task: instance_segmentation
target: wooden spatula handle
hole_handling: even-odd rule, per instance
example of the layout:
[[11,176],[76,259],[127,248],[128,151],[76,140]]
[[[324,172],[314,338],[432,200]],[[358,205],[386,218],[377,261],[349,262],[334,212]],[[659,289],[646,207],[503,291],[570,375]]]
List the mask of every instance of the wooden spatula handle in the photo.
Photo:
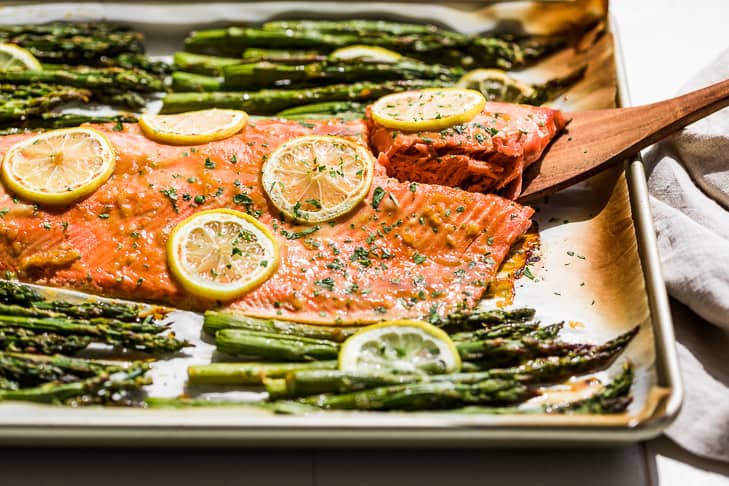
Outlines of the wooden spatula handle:
[[664,138],[681,128],[707,116],[729,105],[729,80],[725,80],[710,86],[661,102],[621,110],[629,120],[644,119],[644,132],[636,138],[633,146],[627,149],[634,153]]
[[555,192],[583,180],[617,163],[622,162],[642,149],[664,138],[681,128],[729,105],[729,79],[666,101],[636,107],[590,111],[572,113],[570,122],[563,133],[557,137],[547,149],[541,160],[525,172],[525,183],[519,201],[526,202]]

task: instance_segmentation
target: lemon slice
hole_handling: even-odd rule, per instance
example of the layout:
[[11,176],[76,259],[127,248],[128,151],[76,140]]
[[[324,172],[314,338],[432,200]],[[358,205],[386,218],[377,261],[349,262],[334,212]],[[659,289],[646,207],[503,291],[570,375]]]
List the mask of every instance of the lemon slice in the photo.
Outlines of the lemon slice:
[[348,60],[359,60],[367,62],[384,63],[395,63],[403,58],[399,53],[378,46],[360,45],[353,45],[346,47],[340,48],[332,52],[329,56],[330,59],[350,61]]
[[460,88],[466,88],[478,90],[489,99],[516,102],[526,99],[532,98],[535,94],[535,90],[532,86],[515,79],[508,75],[503,71],[496,69],[477,69],[468,72],[461,77],[456,86]]
[[91,193],[104,183],[113,173],[116,157],[114,149],[109,141],[101,132],[88,128],[72,128],[51,131],[28,138],[11,146],[4,156],[2,166],[2,178],[10,190],[31,201],[47,204],[67,204]]
[[369,191],[374,171],[374,159],[367,148],[346,139],[333,136],[306,136],[293,139],[279,146],[264,163],[262,169],[262,184],[273,204],[288,217],[300,222],[317,223],[334,219],[350,211],[362,201]]
[[158,142],[177,145],[187,145],[205,143],[227,138],[237,133],[247,125],[248,115],[244,111],[223,109],[209,109],[170,115],[159,115],[145,114],[139,120],[139,124],[142,130],[147,137]]
[[41,70],[42,67],[39,61],[27,50],[14,44],[0,43],[0,70],[19,70],[23,71],[30,70]]
[[437,131],[458,124],[468,122],[481,112],[486,102],[485,98],[480,92],[468,89],[452,88],[430,88],[390,94],[379,99],[371,106],[371,113],[374,120],[383,127],[407,131]]
[[278,266],[279,256],[278,244],[268,228],[249,215],[238,211],[227,209],[216,209],[197,213],[180,222],[172,231],[167,242],[167,254],[169,266],[173,274],[186,290],[193,294],[211,299],[228,300],[244,294],[270,277]]
[[392,320],[369,326],[359,331],[344,342],[339,352],[338,363],[339,369],[349,371],[376,372],[428,373],[433,374],[458,372],[461,367],[461,360],[457,349],[453,342],[444,331],[426,322],[414,320]]

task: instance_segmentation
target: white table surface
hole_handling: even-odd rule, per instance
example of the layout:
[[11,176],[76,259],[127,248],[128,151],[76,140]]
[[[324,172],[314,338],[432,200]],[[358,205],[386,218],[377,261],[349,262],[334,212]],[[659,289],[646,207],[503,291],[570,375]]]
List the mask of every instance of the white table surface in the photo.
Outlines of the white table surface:
[[[729,465],[701,459],[682,450],[667,438],[623,448],[592,450],[567,450],[399,451],[297,451],[223,450],[4,449],[0,453],[0,486],[168,485],[184,486],[189,485],[339,485],[355,486],[376,484],[409,485],[532,485],[648,486],[729,485]],[[723,50],[729,47],[729,1],[723,0],[611,0],[611,7],[622,39],[629,86],[634,103],[641,104],[668,98],[699,69],[708,64]]]

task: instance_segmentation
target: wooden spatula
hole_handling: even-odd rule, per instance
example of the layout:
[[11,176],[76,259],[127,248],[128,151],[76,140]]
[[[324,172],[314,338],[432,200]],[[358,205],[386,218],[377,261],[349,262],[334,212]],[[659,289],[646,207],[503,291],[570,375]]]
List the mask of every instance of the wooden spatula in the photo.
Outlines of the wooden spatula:
[[729,105],[729,79],[681,96],[657,103],[635,107],[568,113],[571,120],[564,131],[552,142],[540,161],[534,164],[525,171],[523,191],[518,200],[524,202],[548,195],[581,181],[637,153],[642,149],[662,139],[683,127],[715,112]]

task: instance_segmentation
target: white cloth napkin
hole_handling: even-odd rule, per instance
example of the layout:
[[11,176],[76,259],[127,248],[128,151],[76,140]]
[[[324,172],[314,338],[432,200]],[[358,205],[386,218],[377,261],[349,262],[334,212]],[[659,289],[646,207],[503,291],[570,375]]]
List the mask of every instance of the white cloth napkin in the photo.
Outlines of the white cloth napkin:
[[[679,357],[685,389],[684,406],[676,422],[668,429],[667,434],[676,442],[691,452],[715,459],[729,461],[729,322],[729,109],[725,109],[688,127],[681,132],[653,147],[644,158],[648,170],[651,203],[663,271],[669,294],[695,312],[697,316],[678,304],[673,305]],[[711,66],[701,72],[681,90],[686,92],[729,78],[729,51],[725,51]]]

